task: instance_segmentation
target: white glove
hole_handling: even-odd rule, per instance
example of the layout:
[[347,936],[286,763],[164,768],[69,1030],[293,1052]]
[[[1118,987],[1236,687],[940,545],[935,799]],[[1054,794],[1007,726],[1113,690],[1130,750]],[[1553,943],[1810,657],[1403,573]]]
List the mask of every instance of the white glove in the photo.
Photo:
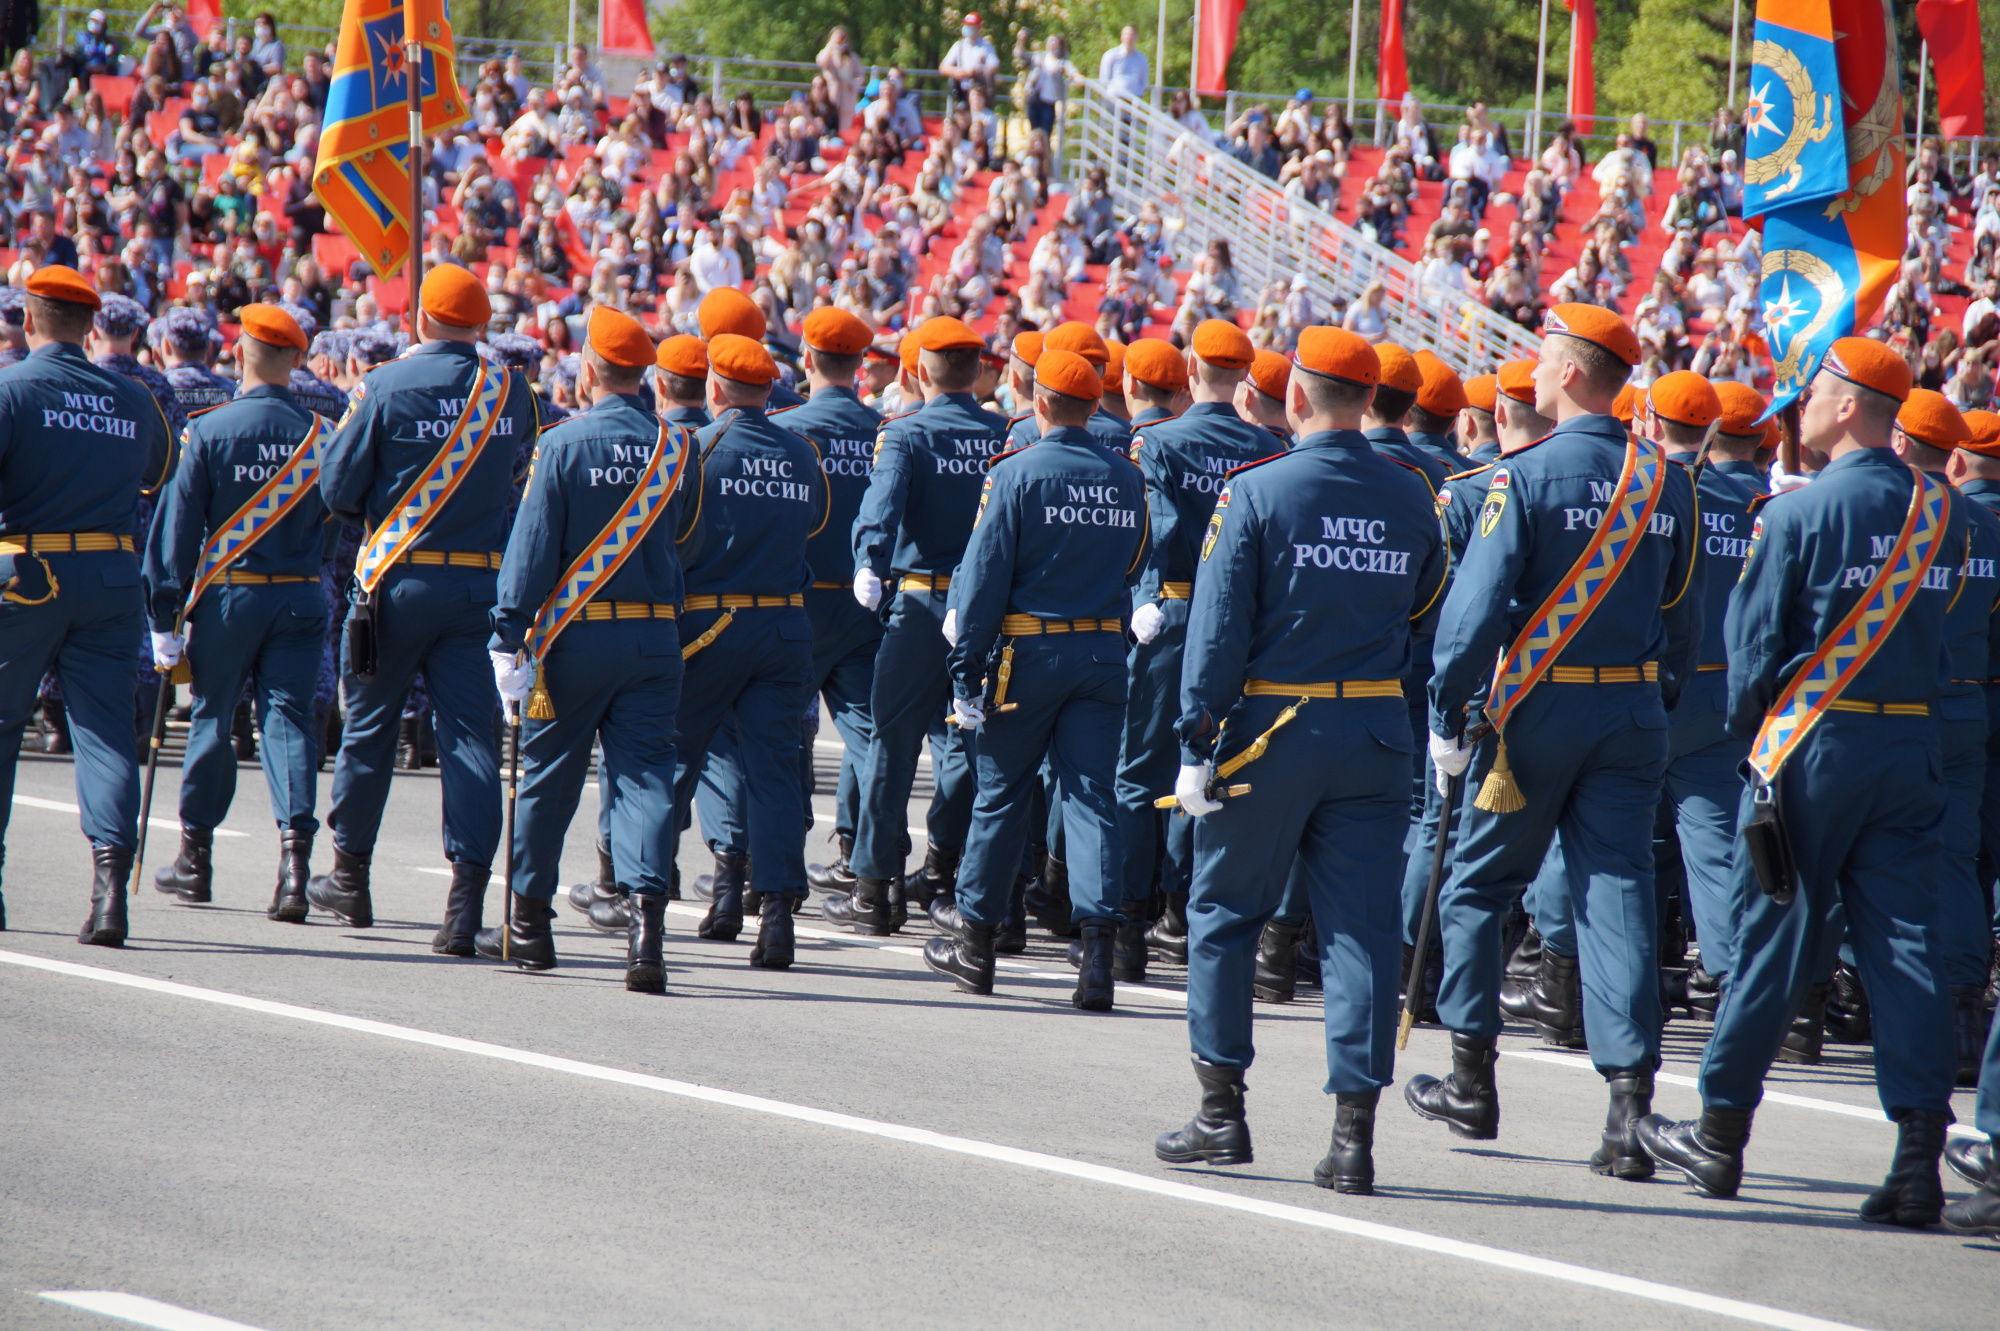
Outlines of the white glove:
[[1431,733],[1429,737],[1429,752],[1435,771],[1436,784],[1442,796],[1449,797],[1451,780],[1465,772],[1472,758],[1473,746],[1460,739],[1450,739]]
[[181,660],[185,646],[181,636],[170,632],[166,633],[155,631],[150,634],[153,658],[158,671],[165,672],[175,667]]
[[1785,470],[1781,460],[1774,459],[1769,472],[1770,492],[1775,495],[1802,488],[1811,482],[1814,476],[1810,473],[1790,473]]
[[1164,626],[1166,616],[1156,603],[1147,603],[1137,608],[1133,613],[1131,619],[1131,626],[1134,637],[1141,644],[1150,644],[1158,635]]
[[1175,786],[1175,794],[1183,811],[1194,817],[1200,817],[1220,809],[1221,803],[1208,797],[1207,791],[1212,779],[1212,763],[1202,763],[1197,765],[1180,767]]
[[492,665],[497,689],[502,699],[510,703],[517,703],[528,696],[534,683],[535,667],[520,653],[509,653],[489,650],[489,655]]
[[950,646],[955,647],[958,640],[958,633],[955,608],[948,608],[942,624],[942,635]]
[[953,699],[953,719],[961,729],[975,729],[982,725],[986,719],[982,700]]
[[853,586],[854,595],[858,603],[867,610],[875,610],[880,604],[883,592],[883,582],[870,568],[864,567],[857,570]]

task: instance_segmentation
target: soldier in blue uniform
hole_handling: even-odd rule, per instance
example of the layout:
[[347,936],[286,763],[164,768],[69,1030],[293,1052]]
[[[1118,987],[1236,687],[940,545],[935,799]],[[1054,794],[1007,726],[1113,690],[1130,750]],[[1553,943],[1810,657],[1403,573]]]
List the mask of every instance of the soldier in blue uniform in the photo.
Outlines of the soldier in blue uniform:
[[[731,287],[716,287],[704,296],[697,309],[697,318],[702,340],[709,341],[724,334],[746,337],[763,345],[767,343],[768,323],[762,310],[741,290]],[[783,383],[781,375],[772,381],[765,407],[767,412],[800,405],[805,399]]]
[[1247,373],[1237,388],[1233,401],[1234,410],[1242,420],[1265,431],[1276,442],[1272,446],[1278,449],[1290,448],[1292,438],[1285,403],[1292,361],[1288,356],[1266,349],[1259,349]]
[[[603,744],[601,779],[615,883],[627,894],[627,989],[663,993],[662,936],[673,860],[674,742],[683,669],[675,617],[683,586],[675,541],[692,509],[677,487],[692,479],[689,495],[700,496],[692,435],[653,416],[637,392],[654,358],[653,341],[632,317],[600,305],[592,311],[577,389],[582,411],[540,437],[534,473],[513,528],[499,579],[489,651],[499,693],[514,708],[533,696],[521,738],[524,764],[514,836],[506,957],[522,969],[543,970],[557,964],[549,922],[565,832],[574,818],[596,740]],[[592,556],[621,559],[609,577],[564,582],[577,561]],[[573,595],[583,606],[550,643],[546,636],[561,609],[547,607],[556,592]],[[475,945],[483,957],[502,957],[500,928],[480,930]],[[622,528],[604,543],[597,538],[622,516],[646,526],[636,541]]]
[[1458,447],[1459,418],[1470,402],[1458,373],[1430,350],[1419,350],[1412,356],[1422,380],[1414,402],[1405,419],[1406,433],[1410,446],[1427,457],[1433,458],[1446,469],[1447,476],[1463,469],[1467,460]]
[[[231,400],[238,389],[237,382],[215,372],[212,364],[221,339],[207,317],[192,309],[174,308],[149,326],[148,337],[159,362],[167,367],[163,374],[187,416]],[[336,418],[345,410],[345,395],[332,415]]]
[[[1431,688],[1430,751],[1441,782],[1472,769],[1447,882],[1439,899],[1445,970],[1436,1009],[1452,1035],[1453,1070],[1448,1078],[1412,1077],[1405,1090],[1412,1109],[1476,1140],[1496,1137],[1500,1107],[1494,1078],[1503,923],[1518,893],[1535,878],[1559,829],[1565,849],[1565,906],[1576,921],[1589,1050],[1610,1088],[1611,1111],[1592,1169],[1630,1179],[1652,1173],[1630,1126],[1649,1109],[1660,1031],[1651,841],[1667,754],[1666,713],[1697,645],[1701,588],[1693,585],[1695,509],[1691,479],[1646,444],[1633,453],[1609,408],[1640,356],[1637,338],[1617,315],[1594,307],[1564,304],[1549,313],[1535,377],[1537,411],[1558,423],[1548,436],[1493,468],[1471,541],[1441,610]],[[1535,656],[1541,682],[1483,705],[1505,736],[1468,741],[1469,707],[1496,677],[1496,659],[1525,660],[1555,605],[1572,606],[1584,585],[1598,588],[1588,608],[1569,614],[1559,657]],[[1633,533],[1612,547],[1597,531]],[[1619,478],[1629,462],[1631,484],[1621,493]]]
[[[435,952],[471,957],[500,830],[500,788],[495,736],[496,702],[485,648],[521,436],[536,429],[532,396],[522,376],[482,362],[474,346],[491,312],[485,291],[466,269],[445,264],[426,275],[419,293],[419,348],[368,372],[324,459],[320,491],[339,520],[370,532],[359,557],[344,642],[346,724],[334,771],[332,797],[333,869],[308,886],[309,901],[351,928],[373,924],[369,865],[390,787],[401,711],[413,679],[422,671],[437,718],[446,851],[453,879]],[[443,502],[431,502],[447,474],[457,479]],[[376,575],[370,600],[361,601],[372,560]],[[371,546],[395,557],[372,557]]]
[[1135,434],[1145,427],[1176,418],[1190,403],[1186,358],[1181,350],[1161,339],[1138,339],[1126,351],[1124,392],[1129,420]]
[[0,285],[0,368],[16,364],[30,354],[24,328],[26,292],[22,288]]
[[1724,411],[1709,449],[1710,466],[1722,474],[1742,479],[1760,494],[1768,489],[1766,468],[1758,462],[1760,450],[1774,445],[1778,428],[1775,421],[1759,425],[1766,408],[1765,399],[1753,387],[1726,379],[1713,384]]
[[[2000,516],[2000,416],[1990,411],[1976,410],[1964,413],[1970,438],[1954,452],[1949,475],[1962,494],[1975,504]],[[1989,672],[1986,693],[1989,727],[1986,774],[1982,805],[1982,871],[1989,876],[2000,862],[2000,619],[1996,619],[1994,639],[1989,644]],[[1994,936],[1985,1004],[1989,1013],[2000,1001],[2000,900],[1989,924]]]
[[[294,395],[306,408],[336,420],[345,412],[348,399],[346,393],[321,377],[307,364],[301,364],[293,372],[290,385]],[[292,317],[304,333],[309,347],[318,330],[316,317],[309,307],[299,302],[281,302],[279,307]]]
[[[1908,521],[1924,481],[1891,450],[1896,413],[1912,389],[1912,373],[1898,353],[1878,341],[1847,337],[1834,342],[1810,384],[1801,422],[1801,444],[1827,460],[1810,484],[1775,498],[1758,512],[1748,559],[1728,612],[1729,726],[1741,738],[1757,737],[1775,704],[1795,719],[1796,747],[1775,771],[1775,802],[1792,868],[1771,867],[1768,892],[1741,829],[1732,874],[1738,926],[1734,970],[1725,983],[1700,1073],[1701,1118],[1676,1124],[1651,1115],[1638,1128],[1645,1151],[1711,1196],[1734,1196],[1764,1078],[1809,987],[1831,970],[1843,917],[1872,1001],[1879,1100],[1900,1129],[1895,1159],[1885,1185],[1862,1202],[1862,1219],[1917,1227],[1937,1223],[1944,1203],[1938,1165],[1949,1121],[1954,1065],[1948,995],[1938,975],[1935,932],[1946,808],[1935,706],[1948,681],[1947,616],[1966,539],[1964,507],[1948,489],[1914,511],[1921,529],[1935,522],[1934,561],[1916,583],[1882,573],[1907,531],[1911,550],[1920,536]],[[1783,698],[1798,672],[1864,599],[1886,611],[1891,597],[1903,611],[1835,690],[1811,684],[1792,697],[1808,704],[1797,712]],[[1739,826],[1757,815],[1763,777],[1745,784]]]
[[1401,346],[1387,342],[1375,344],[1383,375],[1365,419],[1365,434],[1376,451],[1420,470],[1434,493],[1449,475],[1462,468],[1458,463],[1448,462],[1431,450],[1412,442],[1405,425],[1424,385],[1422,370],[1413,356]]
[[[316,821],[317,755],[311,724],[327,612],[318,577],[326,511],[315,480],[333,424],[304,407],[287,385],[309,344],[298,323],[277,306],[244,305],[238,353],[246,384],[241,397],[202,413],[188,428],[176,473],[164,494],[148,539],[144,570],[155,663],[165,673],[186,657],[192,672],[193,701],[180,797],[180,855],[156,875],[157,889],[196,904],[212,900],[212,839],[235,794],[236,762],[229,732],[246,684],[252,684],[262,742],[259,751],[280,840],[280,867],[268,917],[299,924],[307,918],[306,886]],[[211,550],[233,556],[209,579]],[[274,507],[243,517],[245,507],[261,496]],[[187,608],[198,582],[203,590]]]
[[1073,1002],[1082,1011],[1108,1011],[1113,1006],[1113,936],[1145,903],[1123,900],[1121,854],[1114,790],[1116,741],[1126,701],[1125,618],[1132,582],[1148,549],[1145,486],[1137,466],[1100,445],[1087,427],[1103,390],[1099,371],[1077,353],[1045,348],[1037,364],[1037,444],[996,460],[980,497],[977,521],[951,593],[955,629],[949,657],[954,720],[979,734],[974,752],[978,791],[954,904],[936,903],[932,914],[947,933],[925,944],[925,963],[969,993],[992,992],[995,933],[1005,918],[1026,846],[1044,756],[1053,762],[1067,851],[1072,915],[1082,930],[1081,964]]
[[134,522],[141,491],[164,483],[174,455],[165,420],[153,398],[130,379],[91,364],[82,349],[101,298],[78,273],[51,264],[29,278],[24,323],[30,356],[0,372],[0,838],[11,812],[17,751],[43,675],[52,667],[63,686],[76,752],[75,773],[82,831],[92,845],[94,868],[91,911],[78,937],[80,943],[121,947],[128,931],[127,890],[136,843],[139,785],[132,725],[135,688],[132,652],[145,633]]
[[1941,1219],[1948,1231],[2000,1239],[2000,1170],[1994,1167],[2000,1156],[2000,1022],[1989,1034],[1984,1051],[1975,1107],[1975,1124],[1986,1140],[1959,1138],[1946,1143],[1944,1154],[1954,1171],[1976,1186],[1976,1192],[1944,1208]]
[[868,707],[875,733],[860,775],[860,798],[850,865],[857,880],[852,895],[856,928],[886,935],[895,917],[891,893],[899,890],[907,857],[908,800],[924,738],[930,733],[935,794],[928,813],[924,874],[933,891],[948,892],[963,850],[974,797],[964,734],[944,723],[952,696],[942,629],[953,572],[967,548],[988,463],[1003,448],[1005,420],[976,406],[970,390],[978,375],[982,339],[961,321],[944,316],[929,320],[905,338],[917,349],[916,378],[926,399],[920,408],[885,419],[877,439],[874,467],[853,531],[854,595],[863,608],[883,614],[885,626]]
[[[1099,373],[1101,382],[1108,383],[1111,354],[1107,341],[1087,323],[1072,320],[1041,334],[1039,348],[1033,344],[1017,345],[1013,357],[1033,368],[1038,367],[1039,353],[1048,350],[1064,350],[1081,356]],[[1101,395],[1098,404],[1086,427],[1103,445],[1123,453],[1130,449],[1131,424],[1106,409]],[[1007,446],[1013,450],[1037,441],[1040,429],[1032,410],[1015,416],[1008,421]],[[1023,351],[1034,352],[1033,358],[1023,355]]]
[[[1428,488],[1406,469],[1376,454],[1358,428],[1380,373],[1376,352],[1358,335],[1329,327],[1303,330],[1286,404],[1299,444],[1289,453],[1232,471],[1208,529],[1189,622],[1179,733],[1182,751],[1175,792],[1183,811],[1196,817],[1196,867],[1189,912],[1188,1028],[1202,1105],[1190,1124],[1157,1140],[1156,1155],[1170,1163],[1248,1164],[1253,1156],[1244,1105],[1245,1073],[1253,1058],[1251,1000],[1254,955],[1288,875],[1303,879],[1315,921],[1323,982],[1329,1092],[1338,1098],[1331,1150],[1313,1174],[1318,1185],[1356,1194],[1372,1192],[1374,1118],[1381,1088],[1393,1078],[1398,945],[1396,897],[1407,790],[1416,744],[1401,697],[1412,622],[1432,612],[1445,583],[1447,552]],[[1239,775],[1250,789],[1228,797]]]

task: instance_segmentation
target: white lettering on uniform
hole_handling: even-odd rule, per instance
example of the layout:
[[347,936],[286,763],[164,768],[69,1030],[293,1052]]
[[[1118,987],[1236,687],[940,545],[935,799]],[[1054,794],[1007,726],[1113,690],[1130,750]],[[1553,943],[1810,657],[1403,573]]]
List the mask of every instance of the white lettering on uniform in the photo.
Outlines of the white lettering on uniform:
[[1878,561],[1887,559],[1892,553],[1896,537],[1891,536],[1871,535],[1870,540],[1870,558]]
[[1137,513],[1129,508],[1063,504],[1044,506],[1044,525],[1080,525],[1132,529],[1137,528]]
[[872,474],[873,441],[838,437],[832,437],[826,440],[821,456],[822,471],[829,477],[866,477]]
[[1326,543],[1294,543],[1294,568],[1302,568],[1310,564],[1320,569],[1335,568],[1345,571],[1376,574],[1403,575],[1409,572],[1409,552],[1347,545],[1334,545]]
[[1996,578],[1996,560],[1968,557],[1960,569],[1961,578],[1989,580]]
[[1714,535],[1710,535],[1704,541],[1704,554],[1711,557],[1741,560],[1747,558],[1750,544],[1747,539]]
[[722,477],[718,483],[718,493],[723,496],[735,496],[778,499],[804,503],[812,503],[811,486],[800,482],[752,478]]
[[1596,503],[1609,504],[1613,499],[1614,482],[1591,481],[1588,482],[1592,501]]
[[65,408],[44,408],[44,428],[88,432],[136,440],[136,422],[107,414],[116,404],[110,396],[65,393]]

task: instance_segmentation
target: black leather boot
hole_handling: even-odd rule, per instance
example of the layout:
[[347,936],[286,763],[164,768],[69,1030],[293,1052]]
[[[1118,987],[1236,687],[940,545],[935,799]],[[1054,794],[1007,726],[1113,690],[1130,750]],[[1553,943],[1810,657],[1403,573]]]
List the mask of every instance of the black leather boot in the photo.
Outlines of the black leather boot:
[[1324,988],[1318,938],[1313,918],[1308,914],[1295,951],[1297,984],[1311,988]]
[[1451,1036],[1453,1072],[1443,1080],[1420,1074],[1406,1082],[1405,1100],[1419,1116],[1446,1123],[1454,1134],[1474,1140],[1497,1139],[1500,1114],[1494,1068],[1497,1058],[1497,1040],[1454,1032]]
[[1908,1110],[1898,1117],[1898,1142],[1892,1166],[1883,1186],[1865,1199],[1858,1214],[1865,1221],[1922,1229],[1940,1222],[1945,1199],[1938,1165],[1946,1140],[1949,1115],[1940,1112]]
[[1201,1100],[1195,1117],[1181,1129],[1159,1135],[1155,1144],[1156,1157],[1167,1163],[1182,1164],[1202,1162],[1214,1165],[1237,1165],[1253,1163],[1254,1158],[1244,1105],[1246,1091],[1244,1069],[1214,1064],[1195,1057],[1192,1064],[1201,1088]]
[[1976,1186],[1982,1186],[1995,1178],[1993,1164],[1996,1153],[1991,1139],[1981,1139],[1948,1137],[1944,1150],[1944,1159],[1954,1172]]
[[310,873],[310,861],[314,833],[287,829],[281,832],[281,860],[273,899],[266,916],[273,921],[289,923],[305,923],[309,914],[309,905],[306,894]]
[[609,934],[619,934],[629,930],[631,922],[631,900],[623,893],[614,891],[614,895],[606,899],[594,901],[586,914],[586,918],[593,928]]
[[757,940],[750,953],[749,964],[755,967],[778,970],[788,969],[795,960],[795,941],[792,905],[794,893],[764,893],[760,903],[760,925]]
[[848,928],[857,934],[867,936],[887,936],[892,933],[893,921],[890,894],[891,885],[888,881],[857,876],[853,881],[853,889],[845,895],[829,896],[821,903],[822,916],[831,923]]
[[258,759],[253,710],[249,702],[241,702],[237,708],[232,725],[232,743],[237,762],[253,762]]
[[955,889],[957,872],[962,852],[941,850],[935,843],[927,842],[924,865],[917,874],[906,877],[907,900],[919,909],[928,909],[931,902],[941,896],[950,899]]
[[[924,959],[930,970],[954,979],[960,991],[981,995],[992,994],[994,970],[994,927],[959,920],[956,929],[947,935],[927,940],[924,949]],[[932,910],[934,920],[938,903],[934,902]]]
[[45,698],[42,703],[43,722],[47,732],[42,751],[52,755],[70,754],[73,750],[71,735],[67,719],[65,702],[57,698]]
[[853,890],[856,877],[849,863],[853,842],[852,836],[838,835],[837,840],[838,850],[837,857],[829,864],[812,864],[807,867],[807,881],[812,888],[823,893],[847,893]]
[[1257,1001],[1276,1004],[1290,1003],[1296,994],[1298,946],[1304,931],[1303,924],[1286,924],[1274,919],[1267,922],[1261,933],[1256,954],[1253,982],[1253,998]]
[[1794,1018],[1778,1053],[1778,1059],[1786,1063],[1811,1066],[1821,1063],[1825,1029],[1825,1015],[1830,985],[1823,983],[1810,986],[1800,1011]]
[[1500,998],[1501,1008],[1512,1016],[1515,1008],[1525,1003],[1527,992],[1532,990],[1541,971],[1543,951],[1541,934],[1530,922],[1524,932],[1519,943],[1509,955],[1504,967]]
[[1586,1047],[1581,1006],[1581,983],[1577,958],[1560,955],[1544,947],[1542,951],[1540,970],[1535,983],[1523,993],[1520,1002],[1512,1007],[1502,1002],[1502,1009],[1517,1019],[1530,1022],[1536,1026],[1546,1044],[1557,1047],[1580,1049]]
[[1601,1143],[1589,1159],[1590,1168],[1596,1173],[1634,1181],[1650,1178],[1655,1172],[1654,1162],[1639,1143],[1636,1127],[1639,1120],[1651,1114],[1654,1074],[1650,1069],[1629,1069],[1606,1073],[1609,1105]]
[[1069,875],[1066,862],[1053,855],[1044,855],[1039,873],[1033,876],[1026,890],[1024,901],[1028,913],[1038,927],[1059,938],[1076,938],[1081,931],[1073,915],[1069,887]]
[[1864,1045],[1872,1041],[1872,1011],[1867,993],[1858,971],[1842,963],[1836,965],[1826,1002],[1824,1024],[1825,1037],[1837,1043]]
[[370,928],[373,923],[372,900],[370,889],[370,856],[354,854],[344,850],[336,840],[333,847],[333,867],[330,874],[311,877],[307,887],[307,899],[311,905],[333,916],[341,924],[355,928]]
[[1375,1118],[1381,1092],[1377,1090],[1358,1093],[1336,1093],[1336,1115],[1328,1154],[1314,1167],[1313,1180],[1317,1186],[1352,1195],[1372,1195],[1374,1172],[1372,1153]]
[[[4,894],[0,892],[0,932],[6,932],[6,920]],[[0,869],[4,869],[5,851],[4,845],[0,845]]]
[[[897,932],[907,925],[909,917],[909,901],[906,879],[900,876],[889,881],[888,896],[891,934]],[[794,915],[803,903],[804,897],[794,897]]]
[[624,899],[617,886],[615,868],[609,847],[600,841],[596,846],[598,861],[598,874],[595,880],[576,883],[567,890],[568,902],[579,914],[590,915],[593,905],[608,901],[618,901],[622,903]]
[[399,721],[395,765],[398,770],[419,770],[422,765],[419,736],[419,718],[415,716],[402,716]]
[[1186,965],[1188,950],[1187,895],[1179,893],[1166,893],[1164,913],[1147,931],[1146,940],[1153,953],[1162,960],[1178,965]]
[[649,895],[637,898],[633,908],[628,910],[628,946],[626,988],[631,992],[661,994],[665,992],[666,977],[662,949],[666,900],[663,896]]
[[[474,939],[477,955],[490,960],[504,960],[525,971],[540,971],[552,969],[558,964],[550,924],[554,915],[549,898],[526,897],[510,892],[507,919],[505,925],[479,929]],[[507,930],[506,954],[503,959],[502,927]]]
[[1702,968],[1698,961],[1689,971],[1686,983],[1687,1001],[1692,1016],[1712,1022],[1720,999],[1721,979]]
[[1087,918],[1081,921],[1080,960],[1077,983],[1071,1002],[1079,1010],[1097,1012],[1111,1011],[1114,999],[1114,976],[1113,967],[1117,926],[1112,920],[1097,918]]
[[963,937],[965,924],[956,904],[955,893],[948,893],[933,897],[926,909],[926,914],[935,928],[941,932],[954,937]]
[[2000,1172],[1992,1170],[1991,1163],[1995,1156],[1995,1143],[1990,1140],[1977,1142],[1954,1140],[1947,1147],[1946,1153],[1955,1170],[1969,1179],[1974,1179],[1961,1164],[1961,1158],[1976,1152],[1983,1163],[1981,1178],[1972,1180],[1980,1184],[1977,1191],[1945,1208],[1941,1217],[1943,1225],[1951,1232],[2000,1238]]
[[1145,983],[1147,976],[1148,950],[1146,940],[1148,924],[1143,915],[1144,903],[1124,902],[1120,907],[1126,921],[1118,925],[1115,931],[1112,964],[1112,978],[1119,983]]
[[994,948],[996,953],[1004,955],[1018,955],[1026,952],[1027,945],[1027,915],[1025,901],[1028,878],[1024,875],[1017,875],[1009,895],[1007,913],[996,932]]
[[467,957],[476,955],[474,941],[483,921],[483,903],[491,875],[490,866],[453,862],[452,879],[443,920],[433,939],[432,950],[437,954]]
[[1675,1123],[1658,1114],[1645,1115],[1635,1127],[1640,1147],[1658,1164],[1679,1168],[1692,1186],[1713,1198],[1734,1198],[1740,1186],[1743,1170],[1743,1153],[1750,1135],[1753,1111],[1704,1108],[1700,1119]]
[[[711,884],[710,909],[697,928],[697,937],[719,941],[734,941],[743,927],[744,913],[743,895],[747,880],[748,855],[718,849],[714,854],[715,870]],[[699,895],[702,888],[697,880],[696,890]]]
[[1966,1088],[1975,1087],[1979,1084],[1987,1032],[1987,1017],[1983,1003],[1983,985],[1950,986],[1957,1051],[1956,1086]]
[[206,904],[212,901],[212,830],[184,826],[181,833],[181,847],[176,859],[156,873],[155,886],[158,891],[179,897],[182,901],[193,904]]
[[89,916],[77,936],[80,944],[119,948],[124,945],[129,931],[127,892],[134,854],[133,850],[93,845],[94,872]]

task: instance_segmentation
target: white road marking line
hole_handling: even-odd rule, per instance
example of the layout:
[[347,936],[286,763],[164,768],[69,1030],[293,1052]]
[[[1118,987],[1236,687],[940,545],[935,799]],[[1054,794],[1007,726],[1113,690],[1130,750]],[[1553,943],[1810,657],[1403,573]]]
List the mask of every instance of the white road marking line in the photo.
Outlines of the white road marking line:
[[151,1299],[125,1293],[102,1291],[43,1291],[38,1295],[43,1299],[164,1331],[260,1331],[247,1324],[181,1308]]
[[[1249,1197],[1087,1162],[715,1088],[342,1014],[2,950],[0,962],[72,977],[178,997],[601,1081],[1015,1166],[1083,1181],[1277,1220],[1528,1275],[1788,1331],[1856,1331],[1850,1324],[1532,1255],[1312,1209]],[[202,1324],[188,1323],[189,1331],[214,1331]]]
[[[17,806],[53,812],[80,814],[81,810],[76,804],[40,798],[15,792],[11,800]],[[178,831],[181,825],[177,819],[154,817],[148,819],[149,826]],[[216,828],[213,835],[223,838],[244,838],[250,834],[222,828]]]

